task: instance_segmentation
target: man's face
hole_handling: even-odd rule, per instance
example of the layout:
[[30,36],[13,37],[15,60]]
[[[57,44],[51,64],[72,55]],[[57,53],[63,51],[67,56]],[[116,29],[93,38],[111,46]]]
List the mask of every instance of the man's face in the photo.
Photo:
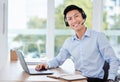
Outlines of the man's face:
[[69,11],[66,15],[66,20],[71,28],[75,30],[76,31],[81,29],[82,27],[83,20],[84,20],[81,14],[78,10],[73,10]]

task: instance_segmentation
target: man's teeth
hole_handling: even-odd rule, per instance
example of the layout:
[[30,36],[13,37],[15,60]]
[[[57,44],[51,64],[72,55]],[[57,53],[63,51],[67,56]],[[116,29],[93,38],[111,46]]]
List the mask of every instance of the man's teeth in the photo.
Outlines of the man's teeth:
[[76,27],[80,24],[76,24],[74,26]]

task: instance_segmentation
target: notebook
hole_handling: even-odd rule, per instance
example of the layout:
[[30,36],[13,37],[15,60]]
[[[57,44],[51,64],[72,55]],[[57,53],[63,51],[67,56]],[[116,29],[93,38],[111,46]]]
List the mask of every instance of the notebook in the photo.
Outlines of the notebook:
[[49,70],[44,70],[38,71],[34,69],[36,68],[28,68],[28,66],[26,62],[25,61],[23,54],[23,52],[19,50],[15,50],[15,51],[18,56],[18,58],[22,67],[24,71],[31,75],[48,75],[53,74],[53,72]]
[[84,80],[88,79],[80,74],[61,74],[59,75],[47,75],[47,77],[58,79],[61,79],[69,81],[80,80]]

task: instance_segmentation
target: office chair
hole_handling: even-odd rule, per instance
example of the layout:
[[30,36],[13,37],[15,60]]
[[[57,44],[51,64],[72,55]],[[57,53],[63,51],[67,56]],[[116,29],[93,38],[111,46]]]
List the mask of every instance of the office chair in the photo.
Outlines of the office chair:
[[110,65],[109,67],[109,63],[105,61],[103,68],[104,72],[104,78],[102,78],[106,81],[108,77],[108,72]]
[[[103,68],[104,72],[104,78],[102,78],[106,81],[108,77],[108,73],[109,67],[110,67],[108,62],[105,61]],[[119,82],[120,80],[120,74],[119,74],[115,77],[115,81],[113,82]]]

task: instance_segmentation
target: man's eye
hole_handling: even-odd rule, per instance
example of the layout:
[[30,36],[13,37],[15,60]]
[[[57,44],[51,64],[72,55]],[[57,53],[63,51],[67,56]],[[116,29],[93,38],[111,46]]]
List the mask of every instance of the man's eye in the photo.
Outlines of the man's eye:
[[75,15],[75,17],[79,17],[79,15]]
[[68,18],[67,21],[70,21],[71,19],[72,18]]

